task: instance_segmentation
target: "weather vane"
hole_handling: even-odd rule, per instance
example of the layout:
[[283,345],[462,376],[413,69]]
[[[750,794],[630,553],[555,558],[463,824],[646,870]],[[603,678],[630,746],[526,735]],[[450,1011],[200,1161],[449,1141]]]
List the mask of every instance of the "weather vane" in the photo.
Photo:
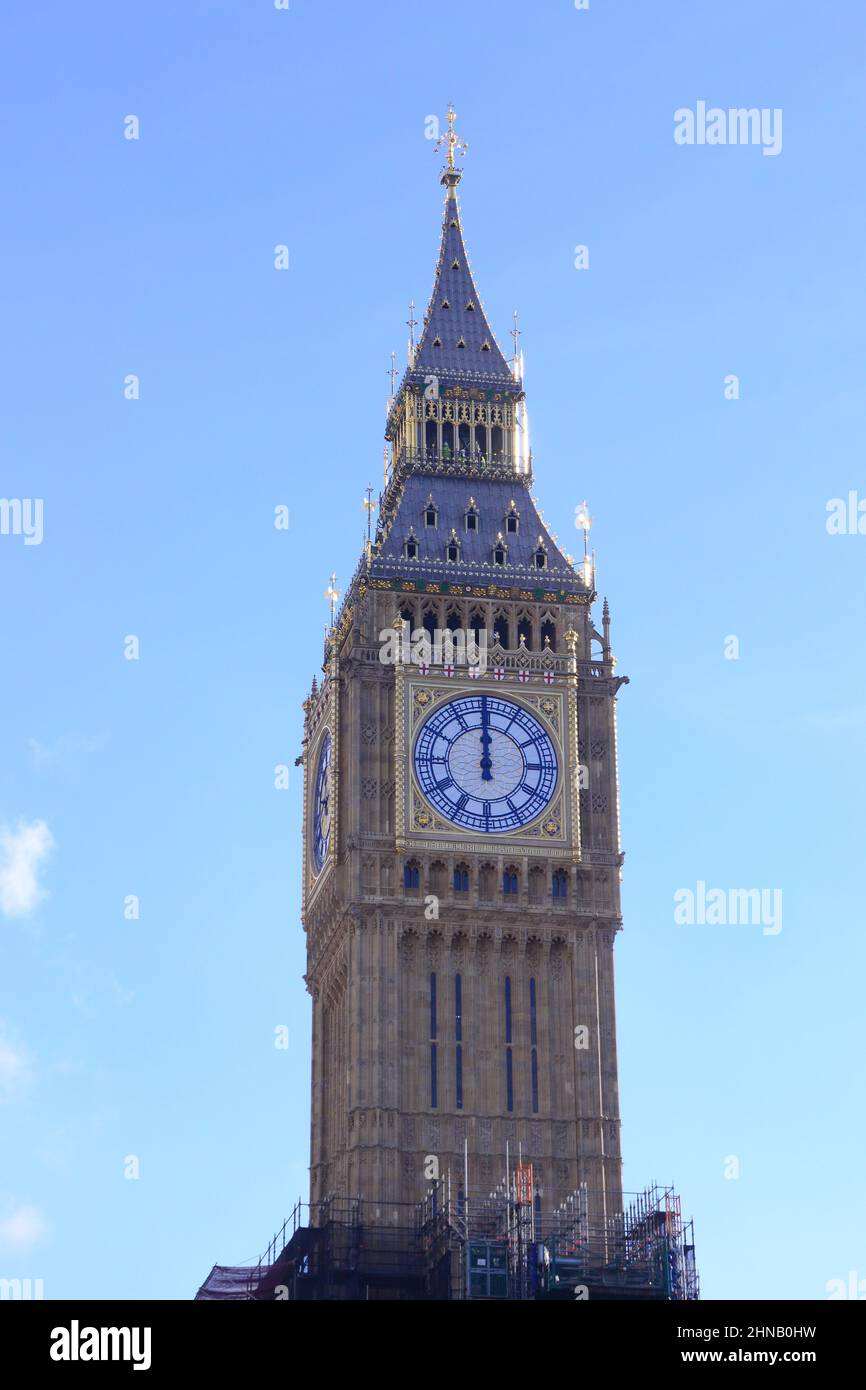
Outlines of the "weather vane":
[[460,156],[465,155],[469,144],[454,132],[454,125],[456,114],[453,103],[449,103],[446,117],[448,124],[448,133],[440,137],[434,144],[437,152],[444,143],[448,149],[447,162],[449,170],[455,169],[454,153],[456,148]]

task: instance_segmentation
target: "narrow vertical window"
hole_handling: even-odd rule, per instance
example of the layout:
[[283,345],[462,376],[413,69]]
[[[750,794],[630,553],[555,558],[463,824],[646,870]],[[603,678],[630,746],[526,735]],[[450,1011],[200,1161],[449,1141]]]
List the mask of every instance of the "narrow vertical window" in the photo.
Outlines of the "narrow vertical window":
[[506,1070],[506,1099],[507,1109],[510,1113],[514,1109],[513,1086],[512,1027],[512,1004],[511,977],[506,977],[504,983],[505,1014]]
[[437,1034],[436,978],[436,973],[431,972],[430,980],[430,1082],[431,1108],[436,1108],[438,1103],[437,1050],[436,1038]]
[[455,1056],[455,1074],[456,1108],[460,1109],[463,1105],[462,1035],[462,977],[458,973],[455,977],[455,1039],[456,1043]]
[[530,1037],[531,1053],[530,1057],[531,1077],[531,1100],[533,1113],[538,1113],[539,1108],[538,1095],[537,1029],[537,998],[535,978],[531,978],[529,991],[530,999]]

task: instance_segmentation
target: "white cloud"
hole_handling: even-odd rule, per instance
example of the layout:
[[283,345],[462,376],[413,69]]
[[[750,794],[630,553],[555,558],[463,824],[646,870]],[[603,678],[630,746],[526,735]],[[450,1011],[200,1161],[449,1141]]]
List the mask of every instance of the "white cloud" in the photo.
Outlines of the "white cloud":
[[62,736],[49,745],[34,737],[28,738],[27,743],[35,771],[41,773],[58,766],[79,755],[87,755],[100,751],[107,741],[104,735],[95,736]]
[[25,1249],[36,1243],[46,1231],[46,1224],[40,1212],[32,1207],[21,1207],[10,1216],[0,1220],[0,1245],[21,1249]]
[[30,1069],[25,1055],[13,1042],[4,1028],[0,1024],[0,1102],[12,1099],[19,1091],[28,1079]]
[[30,913],[45,894],[38,880],[40,865],[55,843],[46,822],[38,820],[28,824],[20,821],[14,830],[4,827],[0,831],[0,913],[8,917],[24,916]]

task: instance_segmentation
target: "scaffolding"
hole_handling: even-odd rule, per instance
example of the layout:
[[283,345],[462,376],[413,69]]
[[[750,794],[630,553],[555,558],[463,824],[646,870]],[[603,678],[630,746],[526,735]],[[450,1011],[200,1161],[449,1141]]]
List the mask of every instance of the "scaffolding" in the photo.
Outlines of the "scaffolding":
[[593,1219],[594,1195],[583,1184],[555,1209],[546,1210],[533,1180],[532,1164],[520,1160],[492,1192],[483,1195],[453,1184],[450,1173],[431,1185],[420,1203],[413,1205],[332,1196],[314,1206],[298,1203],[259,1260],[247,1273],[247,1297],[254,1299],[560,1300],[564,1299],[693,1300],[700,1298],[692,1222],[683,1223],[679,1198],[672,1187],[653,1186],[631,1197],[623,1212],[608,1220]]

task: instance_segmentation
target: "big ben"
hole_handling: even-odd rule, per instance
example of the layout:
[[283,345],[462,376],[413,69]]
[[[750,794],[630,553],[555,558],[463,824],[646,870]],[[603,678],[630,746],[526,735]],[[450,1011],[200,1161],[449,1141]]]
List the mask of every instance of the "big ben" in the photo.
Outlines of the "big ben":
[[376,525],[327,632],[323,670],[305,703],[304,921],[312,1015],[311,1204],[345,1193],[387,1210],[423,1200],[432,1173],[449,1175],[452,1192],[494,1190],[511,1157],[531,1166],[534,1207],[553,1210],[579,1188],[586,1194],[589,1220],[604,1225],[622,1211],[613,953],[621,921],[615,700],[624,679],[615,672],[607,604],[597,625],[594,566],[588,546],[575,562],[559,547],[533,499],[533,462],[516,329],[510,360],[496,341],[469,264],[458,197],[460,145],[449,110],[441,238],[432,295],[388,414],[386,468]]

